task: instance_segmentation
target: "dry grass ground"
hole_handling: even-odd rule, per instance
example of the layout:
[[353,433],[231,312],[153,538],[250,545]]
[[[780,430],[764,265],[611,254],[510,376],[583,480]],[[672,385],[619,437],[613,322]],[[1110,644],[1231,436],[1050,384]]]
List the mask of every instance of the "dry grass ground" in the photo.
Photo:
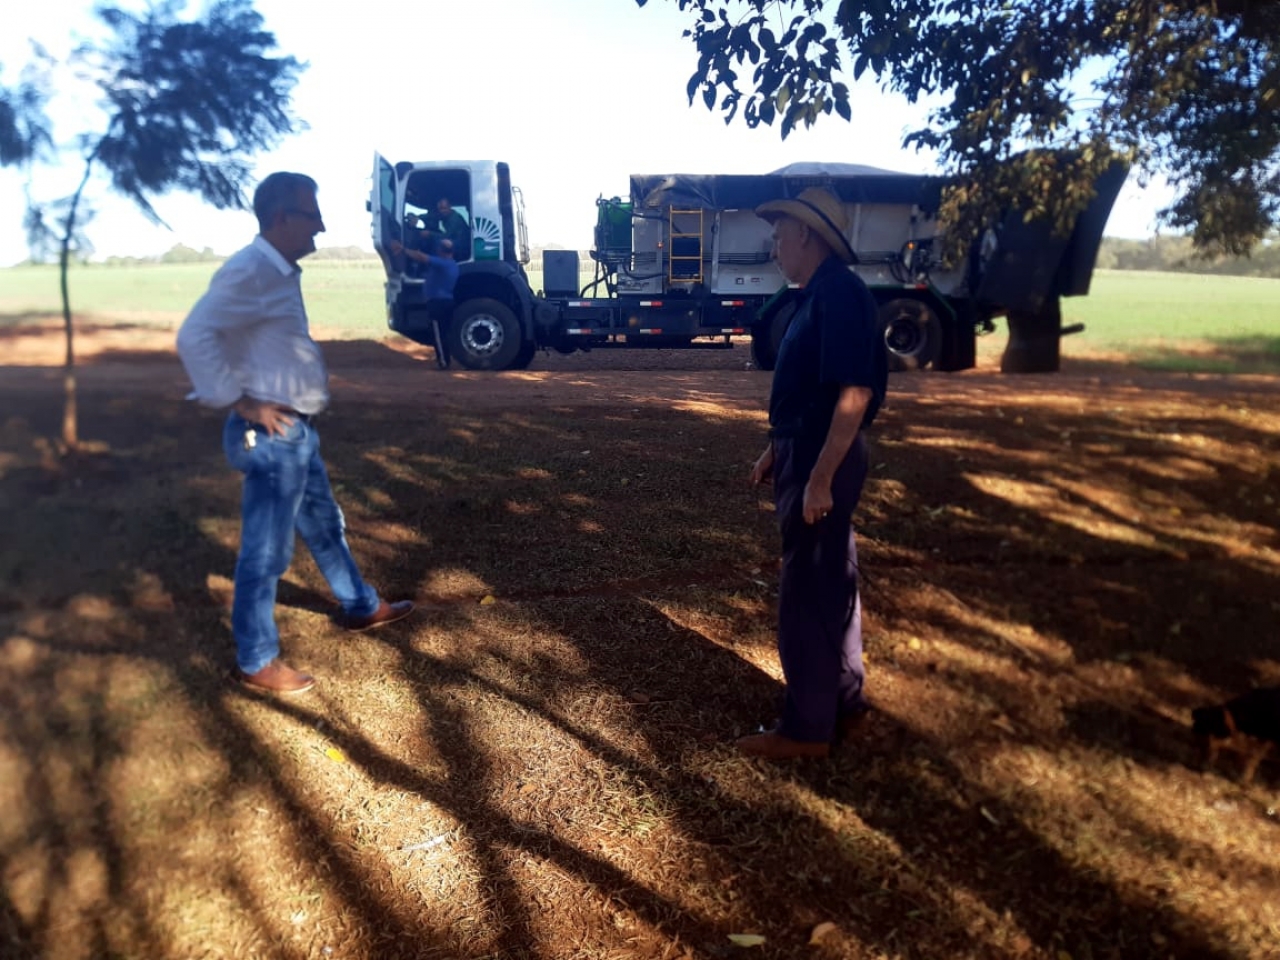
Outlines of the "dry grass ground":
[[1009,378],[990,371],[897,378],[876,436],[873,477],[860,511],[874,723],[829,761],[774,767],[735,756],[731,739],[771,719],[781,682],[772,637],[776,540],[768,501],[743,483],[762,438],[766,377],[743,369],[744,352],[550,358],[525,375],[442,374],[420,357],[371,343],[329,343],[336,397],[321,434],[358,557],[387,595],[421,598],[422,613],[381,633],[349,636],[330,623],[323,582],[302,554],[281,589],[280,622],[288,659],[322,678],[315,692],[288,702],[255,696],[229,683],[228,599],[237,538],[237,479],[220,460],[217,418],[190,408],[174,357],[122,340],[91,356],[82,373],[82,430],[97,451],[68,463],[53,455],[61,380],[26,347],[29,366],[0,367],[0,956],[7,958],[504,958],[957,958],[1270,960],[1280,952],[1280,774],[1272,762],[1245,788],[1231,766],[1201,770],[1189,732],[1189,708],[1280,677],[1280,380],[1139,373],[1112,363],[1072,361],[1060,376]]

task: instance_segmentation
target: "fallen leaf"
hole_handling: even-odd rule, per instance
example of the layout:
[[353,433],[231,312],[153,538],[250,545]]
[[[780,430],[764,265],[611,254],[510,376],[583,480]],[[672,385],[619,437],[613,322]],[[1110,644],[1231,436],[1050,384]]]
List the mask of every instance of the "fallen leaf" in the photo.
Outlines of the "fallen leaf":
[[829,921],[818,924],[812,931],[809,939],[809,945],[814,945],[837,930],[836,924],[832,922]]
[[753,934],[732,934],[727,938],[737,946],[748,947],[763,945],[767,940],[764,936]]
[[1009,720],[1001,715],[991,720],[991,724],[1003,731],[1012,735],[1016,735],[1017,731]]
[[325,750],[326,757],[335,762],[340,763],[346,763],[347,759],[344,753],[339,748],[331,747]]
[[922,641],[917,637],[911,637],[908,643],[909,648],[912,650],[918,650],[922,649],[923,645]]
[[496,598],[492,595],[485,595],[480,601],[480,605],[491,605],[496,603]]

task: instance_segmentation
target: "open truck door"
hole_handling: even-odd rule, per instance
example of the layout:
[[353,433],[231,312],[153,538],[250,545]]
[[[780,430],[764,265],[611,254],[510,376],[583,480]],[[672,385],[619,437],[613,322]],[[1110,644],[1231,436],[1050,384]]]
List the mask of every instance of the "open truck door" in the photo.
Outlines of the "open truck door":
[[383,264],[386,277],[385,294],[389,327],[396,328],[393,313],[402,284],[403,279],[390,248],[391,241],[402,242],[402,230],[398,215],[397,188],[397,177],[393,166],[379,154],[375,152],[372,178],[371,195],[368,207],[372,216],[372,238],[374,247]]
[[405,302],[413,302],[413,296],[402,296],[407,288],[422,287],[424,280],[406,275],[403,270],[404,258],[392,253],[392,242],[404,244],[404,228],[400,217],[402,189],[396,169],[379,154],[375,153],[369,209],[372,215],[372,240],[386,272],[385,296],[388,328],[417,342],[433,346],[436,351],[437,362],[442,368],[449,365],[438,323],[427,320],[427,310],[411,311]]

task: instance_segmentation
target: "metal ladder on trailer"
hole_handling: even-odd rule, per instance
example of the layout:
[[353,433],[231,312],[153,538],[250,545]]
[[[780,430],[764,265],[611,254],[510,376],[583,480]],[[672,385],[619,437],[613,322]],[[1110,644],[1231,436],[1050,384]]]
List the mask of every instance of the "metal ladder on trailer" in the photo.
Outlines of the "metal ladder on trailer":
[[704,212],[702,208],[673,208],[669,209],[669,230],[668,279],[671,284],[703,282],[703,256],[702,252]]

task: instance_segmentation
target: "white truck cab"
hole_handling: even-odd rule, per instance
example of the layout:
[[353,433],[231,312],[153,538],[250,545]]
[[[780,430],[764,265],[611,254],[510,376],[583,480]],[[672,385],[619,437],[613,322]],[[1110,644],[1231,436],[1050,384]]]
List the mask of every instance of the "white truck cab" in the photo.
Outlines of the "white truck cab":
[[[486,369],[502,368],[519,357],[532,358],[527,319],[531,294],[523,268],[530,258],[522,195],[511,183],[507,164],[491,160],[467,161],[391,162],[375,152],[369,208],[372,215],[372,238],[386,273],[385,295],[389,327],[412,339],[435,345],[418,291],[424,281],[406,271],[406,262],[392,253],[392,241],[409,247],[431,235],[449,235],[461,270],[454,301],[491,301],[462,329],[458,317],[442,331],[454,354],[466,365]],[[452,231],[443,214],[451,212]]]

